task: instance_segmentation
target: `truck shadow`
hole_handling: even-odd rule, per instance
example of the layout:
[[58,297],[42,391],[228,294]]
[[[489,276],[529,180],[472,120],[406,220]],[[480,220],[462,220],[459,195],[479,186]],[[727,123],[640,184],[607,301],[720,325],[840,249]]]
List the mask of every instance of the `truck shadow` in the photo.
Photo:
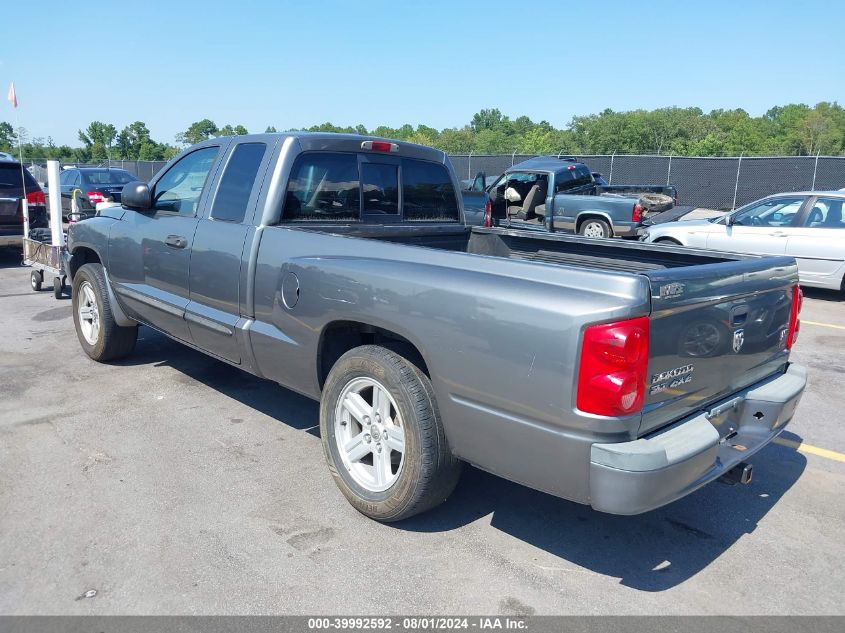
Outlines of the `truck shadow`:
[[[754,481],[749,486],[729,486],[715,482],[666,507],[642,515],[626,517],[603,514],[584,506],[521,486],[469,466],[451,497],[437,509],[390,526],[395,529],[431,533],[452,531],[489,516],[490,525],[501,532],[581,568],[619,579],[620,584],[642,591],[657,592],[667,590],[691,578],[728,551],[740,539],[751,532],[799,478],[807,464],[803,455],[790,448],[774,443],[753,457]],[[147,328],[141,328],[136,353],[117,364],[170,366],[181,373],[185,384],[203,384],[290,427],[319,436],[319,408],[316,402],[268,381],[262,380],[179,344]],[[786,432],[784,436],[800,443],[801,438]]]
[[840,291],[802,286],[802,290],[805,297],[809,298],[838,303],[842,303],[845,299],[845,295]]
[[683,583],[728,551],[740,538],[753,532],[758,524],[797,480],[806,466],[806,459],[795,450],[774,443],[753,457],[754,481],[748,486],[730,486],[715,482],[665,507],[638,516],[617,516],[600,513],[590,508],[520,486],[471,467],[466,468],[456,491],[444,505],[427,514],[412,518],[395,527],[426,532],[449,531],[490,514],[491,526],[576,566],[619,579],[620,584],[643,591],[660,592]]

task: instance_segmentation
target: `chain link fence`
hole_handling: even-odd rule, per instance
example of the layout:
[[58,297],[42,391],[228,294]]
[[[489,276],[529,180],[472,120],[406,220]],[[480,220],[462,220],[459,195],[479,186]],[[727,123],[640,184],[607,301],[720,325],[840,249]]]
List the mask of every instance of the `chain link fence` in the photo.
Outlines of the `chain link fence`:
[[[574,158],[587,164],[592,171],[601,173],[610,184],[630,185],[641,184],[672,184],[677,187],[681,204],[710,209],[731,209],[774,193],[807,190],[835,190],[845,187],[845,157],[800,156],[786,157],[685,157],[658,155],[575,155]],[[535,156],[522,154],[490,155],[450,155],[452,162],[460,178],[472,178],[481,170],[488,176],[499,175],[511,166]]]
[[[139,180],[148,181],[165,165],[166,161],[120,160],[107,160],[103,161],[79,162],[61,162],[62,169],[73,167],[106,167],[123,169],[137,176]],[[25,166],[39,183],[45,184],[47,179],[46,159],[25,160]]]
[[[672,184],[677,187],[681,204],[710,209],[731,209],[773,193],[807,190],[833,190],[845,188],[845,157],[800,156],[786,157],[687,157],[656,155],[573,155],[576,159],[585,163],[595,172],[601,173],[610,184]],[[488,176],[497,176],[513,165],[536,156],[515,153],[495,155],[449,155],[460,179],[471,179],[482,170]],[[110,167],[125,169],[144,181],[149,181],[165,165],[167,161],[109,160],[86,163],[63,163],[63,166]],[[39,182],[46,182],[46,160],[26,160],[28,169]]]

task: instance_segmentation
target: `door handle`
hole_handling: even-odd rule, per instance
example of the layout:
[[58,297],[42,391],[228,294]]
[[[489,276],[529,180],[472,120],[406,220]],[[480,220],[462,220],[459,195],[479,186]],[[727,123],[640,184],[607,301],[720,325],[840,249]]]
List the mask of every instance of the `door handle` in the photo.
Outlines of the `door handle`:
[[169,235],[165,240],[165,244],[170,247],[181,249],[187,247],[187,241],[185,237],[176,235]]
[[786,237],[789,235],[788,234],[782,231],[777,231],[770,233],[770,236],[777,237]]

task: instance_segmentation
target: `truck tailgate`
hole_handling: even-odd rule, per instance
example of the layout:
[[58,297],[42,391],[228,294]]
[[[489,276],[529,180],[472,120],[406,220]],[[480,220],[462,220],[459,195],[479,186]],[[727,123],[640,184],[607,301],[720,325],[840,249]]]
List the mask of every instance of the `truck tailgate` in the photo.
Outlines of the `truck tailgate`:
[[744,259],[722,263],[642,272],[650,280],[652,308],[650,327],[650,351],[646,395],[639,436],[705,408],[709,405],[770,375],[784,370],[788,357],[786,346],[792,303],[793,288],[799,279],[794,259],[786,257]]

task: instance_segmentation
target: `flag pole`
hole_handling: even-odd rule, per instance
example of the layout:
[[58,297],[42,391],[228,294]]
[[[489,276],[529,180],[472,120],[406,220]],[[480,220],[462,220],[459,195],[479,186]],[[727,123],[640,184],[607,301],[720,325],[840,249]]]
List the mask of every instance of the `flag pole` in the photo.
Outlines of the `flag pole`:
[[16,94],[13,82],[10,88],[10,96],[14,99],[10,99],[15,113],[16,133],[18,142],[19,154],[19,160],[21,168],[22,188],[22,211],[24,223],[24,233],[23,238],[29,239],[29,218],[27,194],[23,160],[21,132]]

